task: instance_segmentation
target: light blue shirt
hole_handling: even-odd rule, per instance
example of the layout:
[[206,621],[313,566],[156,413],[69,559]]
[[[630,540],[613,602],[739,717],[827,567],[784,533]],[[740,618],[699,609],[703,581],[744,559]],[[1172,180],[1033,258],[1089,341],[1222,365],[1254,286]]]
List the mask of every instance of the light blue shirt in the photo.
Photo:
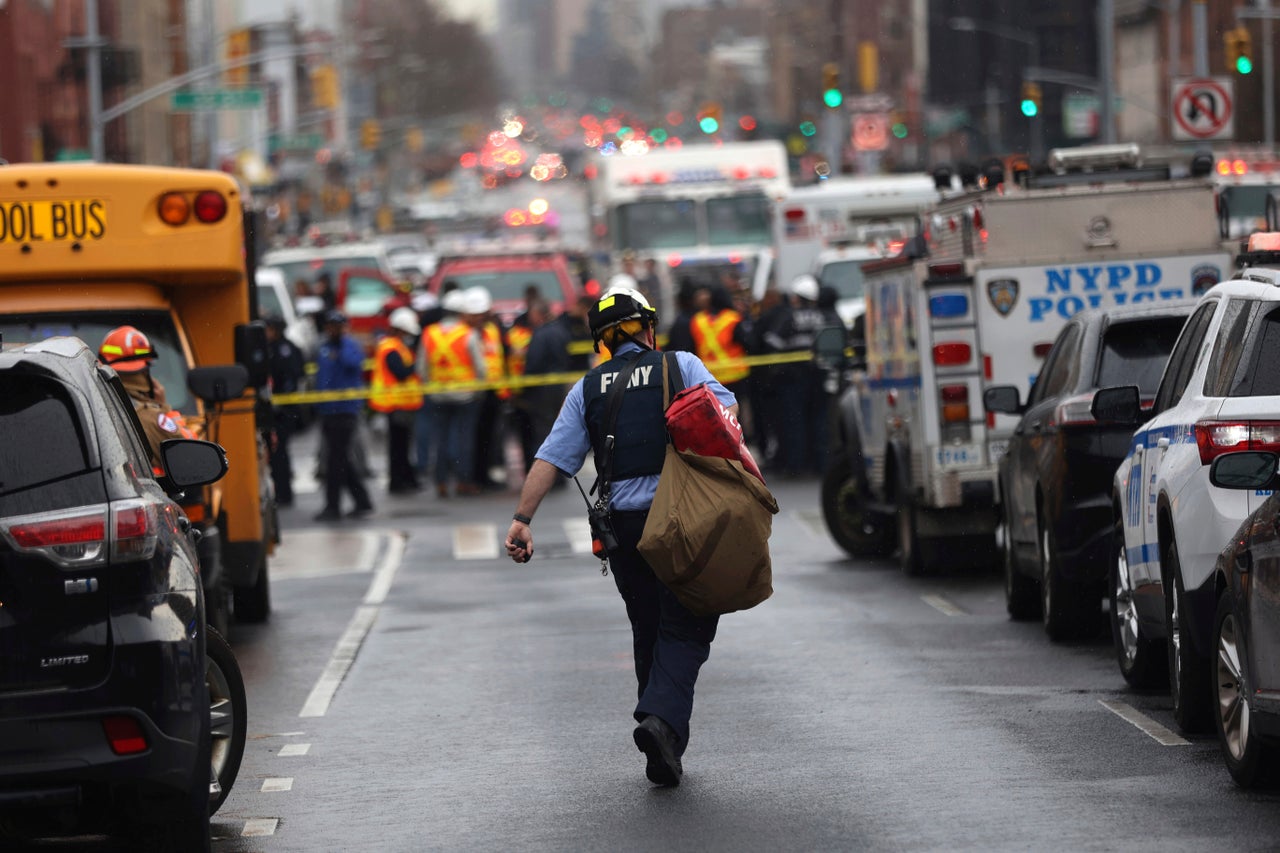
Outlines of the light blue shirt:
[[[573,385],[565,400],[550,433],[535,455],[570,476],[579,472],[588,454],[592,452],[590,436],[586,422],[583,382],[579,381]],[[647,510],[651,505],[659,479],[657,474],[613,481],[610,505],[613,509],[621,511]],[[718,382],[697,356],[691,353],[679,351],[675,353],[685,387],[689,388],[705,382],[721,403],[727,407],[737,403],[735,395]],[[639,346],[628,342],[620,346],[614,355],[640,350]]]

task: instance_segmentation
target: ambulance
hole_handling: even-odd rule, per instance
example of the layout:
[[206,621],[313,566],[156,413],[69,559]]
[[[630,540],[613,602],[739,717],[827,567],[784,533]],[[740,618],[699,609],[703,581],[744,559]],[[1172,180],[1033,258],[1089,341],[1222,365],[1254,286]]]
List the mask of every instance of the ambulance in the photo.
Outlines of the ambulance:
[[866,264],[865,362],[841,396],[834,459],[823,485],[824,515],[836,541],[856,556],[898,550],[903,570],[912,575],[940,562],[968,558],[982,562],[995,557],[998,510],[997,465],[1018,418],[983,412],[982,393],[988,385],[1017,385],[1024,400],[1060,328],[1079,310],[1194,297],[1231,274],[1231,255],[1217,229],[1211,157],[1196,157],[1185,178],[1171,179],[1171,164],[1145,162],[1138,147],[1122,145],[1052,151],[1044,171],[988,169],[981,188],[949,194],[924,216],[924,230],[899,256]]
[[614,269],[621,269],[623,256],[630,253],[639,261],[656,260],[659,278],[664,282],[659,315],[674,316],[674,285],[686,279],[699,283],[720,283],[728,274],[754,290],[767,275],[771,266],[771,207],[791,191],[786,149],[776,139],[655,148],[630,146],[598,159],[592,189],[593,204],[598,221],[597,234],[603,234]]

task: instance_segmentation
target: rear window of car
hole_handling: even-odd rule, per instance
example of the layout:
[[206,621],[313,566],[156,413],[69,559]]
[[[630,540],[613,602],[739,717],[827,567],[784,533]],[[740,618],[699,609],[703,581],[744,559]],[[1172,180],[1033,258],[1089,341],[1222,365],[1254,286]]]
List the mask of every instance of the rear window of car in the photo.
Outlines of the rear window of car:
[[1275,369],[1280,362],[1280,307],[1263,316],[1251,336],[1252,345],[1246,368],[1237,371],[1237,381],[1229,396],[1235,397],[1248,396],[1280,396],[1280,370]]
[[361,256],[318,258],[284,262],[264,261],[264,266],[269,266],[279,270],[290,285],[295,284],[300,278],[313,285],[321,272],[327,272],[333,285],[336,286],[339,274],[342,270],[351,268],[374,269],[381,269],[383,265],[376,255]]
[[1096,387],[1137,384],[1143,397],[1151,397],[1156,393],[1165,366],[1185,322],[1183,316],[1116,323],[1109,326],[1103,336]]
[[285,316],[284,307],[281,302],[277,291],[274,287],[263,285],[257,285],[258,307],[260,316],[265,317],[273,316],[282,318]]
[[9,494],[56,481],[81,472],[90,467],[86,436],[68,389],[53,379],[12,371],[0,375],[0,433],[7,437],[0,445],[0,495]]
[[463,289],[478,285],[485,287],[493,300],[523,300],[526,288],[531,285],[536,286],[544,300],[557,303],[565,300],[565,288],[559,276],[553,270],[536,270],[534,271],[492,271],[459,273],[445,272],[442,279],[454,281]]

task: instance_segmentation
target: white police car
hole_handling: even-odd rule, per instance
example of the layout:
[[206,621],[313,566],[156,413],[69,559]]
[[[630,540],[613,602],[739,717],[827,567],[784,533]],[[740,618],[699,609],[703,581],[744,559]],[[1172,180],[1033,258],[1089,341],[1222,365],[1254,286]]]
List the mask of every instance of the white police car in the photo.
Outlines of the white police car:
[[1185,731],[1205,730],[1210,724],[1212,625],[1218,596],[1214,573],[1215,560],[1247,515],[1270,493],[1221,489],[1209,483],[1210,464],[1218,455],[1238,449],[1280,451],[1280,234],[1255,235],[1241,259],[1244,266],[1233,280],[1218,284],[1202,296],[1175,345],[1150,410],[1141,410],[1136,386],[1104,389],[1095,396],[1093,411],[1095,418],[1137,424],[1129,450],[1113,478],[1118,547],[1111,571],[1112,628],[1121,672],[1132,685],[1149,686],[1169,678],[1176,720]]

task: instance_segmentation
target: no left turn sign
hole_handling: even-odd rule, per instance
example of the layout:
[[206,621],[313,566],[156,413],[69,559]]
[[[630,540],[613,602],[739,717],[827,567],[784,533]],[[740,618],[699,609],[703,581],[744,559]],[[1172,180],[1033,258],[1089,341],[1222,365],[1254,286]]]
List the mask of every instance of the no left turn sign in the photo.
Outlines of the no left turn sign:
[[1227,77],[1209,77],[1205,78],[1179,78],[1174,81],[1171,100],[1172,136],[1175,140],[1228,140],[1234,136],[1234,112],[1233,81]]

